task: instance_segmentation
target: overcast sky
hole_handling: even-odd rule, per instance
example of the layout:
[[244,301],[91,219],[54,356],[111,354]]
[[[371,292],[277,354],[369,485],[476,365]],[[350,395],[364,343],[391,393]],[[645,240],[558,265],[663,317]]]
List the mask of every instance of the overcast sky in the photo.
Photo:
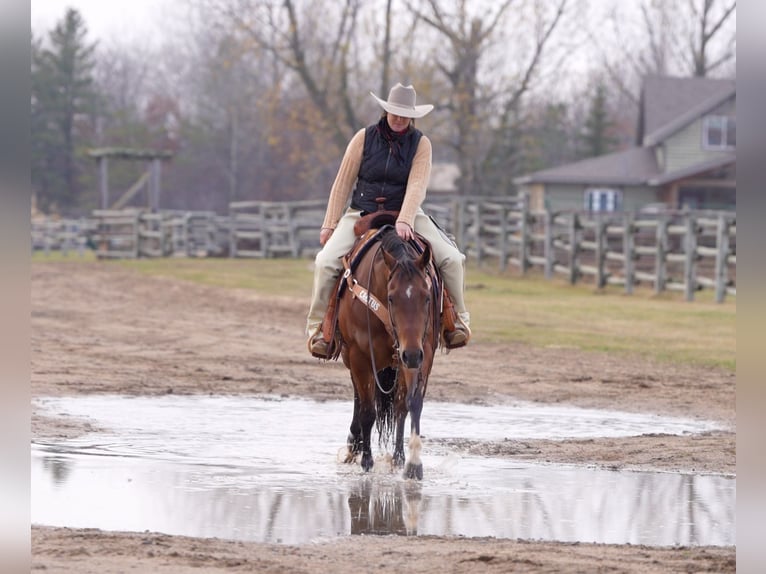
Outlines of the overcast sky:
[[[100,40],[127,39],[161,33],[163,20],[178,15],[183,3],[171,0],[128,0],[124,2],[118,2],[107,0],[31,0],[31,29],[37,34],[43,34],[52,29],[63,16],[67,6],[75,7],[85,19],[91,38]],[[603,18],[604,8],[616,0],[588,0],[589,15],[596,19]]]
[[76,8],[83,17],[89,30],[89,35],[92,39],[109,40],[113,38],[128,40],[159,33],[164,18],[173,12],[173,0],[131,0],[120,2],[105,0],[31,0],[31,27],[36,34],[41,35],[52,29],[63,16],[67,7]]

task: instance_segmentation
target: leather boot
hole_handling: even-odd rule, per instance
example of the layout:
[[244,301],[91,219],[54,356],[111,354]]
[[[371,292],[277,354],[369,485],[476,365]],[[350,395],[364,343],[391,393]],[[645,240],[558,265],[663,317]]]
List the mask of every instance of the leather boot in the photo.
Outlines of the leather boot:
[[463,319],[460,314],[456,314],[456,319],[454,322],[454,329],[450,330],[445,330],[444,335],[447,344],[447,348],[450,349],[461,347],[467,344],[471,336],[471,332],[468,325],[468,321]]
[[312,356],[322,359],[328,359],[329,344],[324,339],[321,326],[308,338],[308,349]]

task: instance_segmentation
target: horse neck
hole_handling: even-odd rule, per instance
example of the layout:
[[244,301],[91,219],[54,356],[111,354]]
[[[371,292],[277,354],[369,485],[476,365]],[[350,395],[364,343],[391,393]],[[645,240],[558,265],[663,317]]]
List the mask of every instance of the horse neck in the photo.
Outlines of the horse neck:
[[[369,282],[368,289],[372,293],[381,301],[385,303],[388,295],[388,280],[390,272],[383,258],[382,253],[378,253],[370,262],[372,266],[372,275]],[[367,281],[369,274],[369,268],[364,271],[363,281]]]

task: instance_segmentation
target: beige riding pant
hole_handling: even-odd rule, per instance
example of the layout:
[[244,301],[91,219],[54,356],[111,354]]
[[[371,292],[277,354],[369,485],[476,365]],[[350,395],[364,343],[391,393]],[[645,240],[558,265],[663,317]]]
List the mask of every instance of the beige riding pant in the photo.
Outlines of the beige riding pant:
[[[335,230],[320,252],[316,256],[315,262],[313,290],[307,322],[307,335],[313,334],[322,322],[337,278],[343,268],[342,258],[353,246],[355,239],[353,228],[360,215],[360,211],[349,208],[341,218]],[[469,316],[464,299],[464,271],[465,257],[454,244],[420,208],[414,219],[414,230],[425,238],[431,245],[435,262],[441,273],[446,288],[450,295],[456,310],[464,322],[468,323]]]

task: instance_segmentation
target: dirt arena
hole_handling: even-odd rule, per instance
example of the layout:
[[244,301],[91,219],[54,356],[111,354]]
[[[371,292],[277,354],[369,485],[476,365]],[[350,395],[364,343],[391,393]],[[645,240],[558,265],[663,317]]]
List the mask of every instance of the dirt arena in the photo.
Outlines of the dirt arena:
[[[113,393],[133,395],[186,394],[260,394],[309,397],[317,399],[351,399],[350,380],[342,363],[322,363],[307,354],[303,330],[307,300],[260,296],[252,292],[204,286],[163,278],[147,278],[110,263],[33,264],[31,284],[32,332],[31,397]],[[576,350],[485,344],[478,335],[469,347],[437,356],[426,400],[495,405],[517,399],[720,421],[730,429],[699,435],[672,436],[655,434],[638,437],[560,441],[532,440],[452,445],[466,452],[526,460],[581,464],[606,468],[735,474],[735,375],[710,368],[681,367]],[[735,572],[735,547],[654,548],[639,546],[436,537],[354,536],[316,544],[293,546],[189,538],[152,533],[125,533],[32,526],[32,571],[112,574],[127,571],[171,573],[264,572],[366,572],[407,569],[420,574],[454,572]],[[32,412],[32,439],[75,436],[89,430],[88,423],[44,417]]]

